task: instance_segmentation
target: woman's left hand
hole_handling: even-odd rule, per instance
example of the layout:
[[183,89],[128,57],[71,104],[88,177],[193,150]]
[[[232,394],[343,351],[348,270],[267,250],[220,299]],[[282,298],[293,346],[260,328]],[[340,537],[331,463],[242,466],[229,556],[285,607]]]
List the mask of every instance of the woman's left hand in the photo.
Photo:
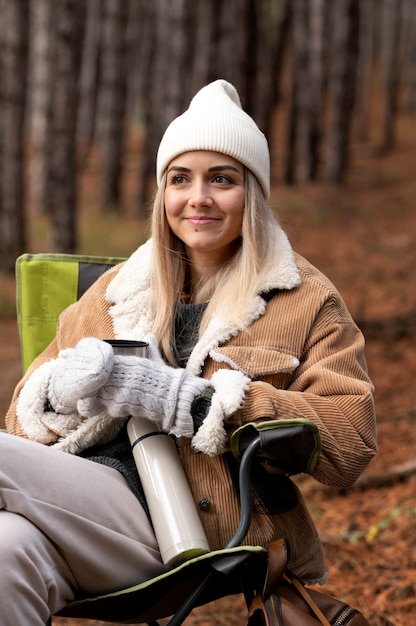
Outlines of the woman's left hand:
[[78,401],[77,408],[81,415],[90,417],[105,410],[112,417],[140,416],[149,419],[164,431],[180,436],[192,437],[194,430],[194,425],[190,410],[194,398],[202,393],[209,382],[202,378],[190,374],[184,369],[168,366],[163,360],[158,351],[156,337],[150,336],[145,338],[149,342],[148,358],[132,356],[115,356],[113,368],[106,382],[93,397],[84,398]]

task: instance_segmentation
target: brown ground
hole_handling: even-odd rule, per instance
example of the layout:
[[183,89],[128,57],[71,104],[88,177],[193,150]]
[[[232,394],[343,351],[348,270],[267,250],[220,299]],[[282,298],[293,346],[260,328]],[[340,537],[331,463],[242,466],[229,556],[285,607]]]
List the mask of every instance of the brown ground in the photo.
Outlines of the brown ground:
[[[402,119],[399,128],[400,145],[393,156],[384,156],[357,151],[351,176],[345,188],[340,190],[313,187],[301,190],[277,190],[274,203],[279,209],[283,223],[296,248],[330,276],[342,292],[353,315],[366,334],[369,369],[376,386],[379,438],[379,453],[365,473],[363,485],[342,493],[317,485],[310,478],[302,482],[326,549],[330,575],[326,590],[363,610],[373,626],[405,626],[416,623],[416,500],[416,476],[414,472],[406,477],[406,471],[415,464],[416,426],[415,382],[416,374],[415,336],[416,332],[416,224],[414,200],[416,196],[416,133],[411,120]],[[20,375],[19,349],[16,325],[13,320],[0,320],[0,413],[4,414],[14,385]],[[242,624],[244,611],[241,599],[233,597],[195,611],[186,624]],[[77,626],[76,621],[58,619],[53,623],[60,626]],[[403,478],[397,478],[398,469]]]

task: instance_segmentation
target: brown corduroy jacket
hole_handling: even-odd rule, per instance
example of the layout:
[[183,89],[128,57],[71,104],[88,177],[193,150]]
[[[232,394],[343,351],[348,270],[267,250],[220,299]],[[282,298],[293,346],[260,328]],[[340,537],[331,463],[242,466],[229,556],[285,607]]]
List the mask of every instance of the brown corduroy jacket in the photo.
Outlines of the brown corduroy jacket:
[[[376,431],[372,384],[367,374],[363,335],[353,321],[341,297],[330,281],[303,258],[293,252],[283,232],[277,232],[276,264],[265,271],[262,286],[248,314],[248,328],[244,330],[214,318],[193,350],[186,369],[209,380],[215,372],[229,370],[241,371],[250,381],[242,407],[226,418],[225,428],[228,436],[240,425],[253,420],[308,418],[318,425],[323,447],[313,477],[322,483],[343,488],[354,483],[376,452]],[[73,347],[83,337],[141,339],[152,330],[152,301],[149,286],[151,239],[132,255],[127,262],[109,270],[73,305],[61,315],[55,340],[35,361],[17,387],[5,421],[10,433],[28,437],[28,428],[21,425],[34,420],[32,408],[23,416],[24,409],[17,410],[20,391],[41,366],[57,358],[60,350]],[[181,444],[183,464],[212,549],[223,547],[229,540],[238,524],[238,501],[227,455],[194,454],[189,439],[182,439]],[[326,572],[322,546],[302,495],[298,489],[298,503],[289,512],[269,514],[255,512],[246,543],[265,545],[277,537],[286,537],[289,545],[289,567],[307,582],[325,581]],[[48,436],[43,442],[70,452],[82,449],[83,427],[75,423],[67,435],[42,427]],[[77,448],[65,444],[78,433]],[[88,439],[88,446],[99,441],[98,431],[95,440]]]

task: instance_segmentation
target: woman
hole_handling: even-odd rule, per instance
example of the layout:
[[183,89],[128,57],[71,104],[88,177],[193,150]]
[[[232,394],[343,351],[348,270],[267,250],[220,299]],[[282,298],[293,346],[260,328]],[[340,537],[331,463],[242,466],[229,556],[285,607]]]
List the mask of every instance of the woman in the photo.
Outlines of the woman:
[[[309,418],[318,425],[323,447],[313,476],[319,481],[342,488],[354,483],[376,451],[373,389],[366,370],[363,338],[331,282],[303,258],[295,254],[267,204],[269,193],[269,153],[266,139],[251,118],[242,110],[237,92],[231,84],[219,79],[198,91],[187,111],[172,122],[162,139],[157,158],[158,190],[153,207],[152,237],[125,262],[108,271],[60,319],[55,340],[35,361],[16,389],[6,422],[9,431],[22,437],[0,437],[0,543],[0,622],[40,624],[80,592],[99,593],[129,585],[156,575],[164,569],[146,512],[126,433],[126,416],[144,415],[178,438],[182,461],[212,550],[225,546],[238,524],[238,506],[227,449],[231,432],[246,422],[263,419]],[[322,547],[301,495],[293,486],[290,506],[282,502],[272,488],[254,512],[247,542],[264,545],[275,538],[286,537],[290,547],[289,566],[306,582],[324,582],[326,573]],[[149,339],[149,359],[115,357],[104,338]],[[207,414],[198,430],[194,421],[199,397],[206,397]]]

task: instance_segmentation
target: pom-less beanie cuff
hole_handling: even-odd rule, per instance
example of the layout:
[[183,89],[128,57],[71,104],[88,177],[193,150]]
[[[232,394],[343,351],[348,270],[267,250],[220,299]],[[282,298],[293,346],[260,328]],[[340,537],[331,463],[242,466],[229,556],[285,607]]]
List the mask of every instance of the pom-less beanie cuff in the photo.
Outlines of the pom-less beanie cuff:
[[256,177],[267,200],[270,194],[270,158],[267,140],[254,121],[242,108],[239,96],[234,86],[224,80],[217,80],[202,88],[193,98],[188,109],[181,115],[173,120],[164,133],[158,150],[156,172],[158,186],[169,163],[176,157],[185,152],[199,150],[209,150],[225,154],[245,165]]

